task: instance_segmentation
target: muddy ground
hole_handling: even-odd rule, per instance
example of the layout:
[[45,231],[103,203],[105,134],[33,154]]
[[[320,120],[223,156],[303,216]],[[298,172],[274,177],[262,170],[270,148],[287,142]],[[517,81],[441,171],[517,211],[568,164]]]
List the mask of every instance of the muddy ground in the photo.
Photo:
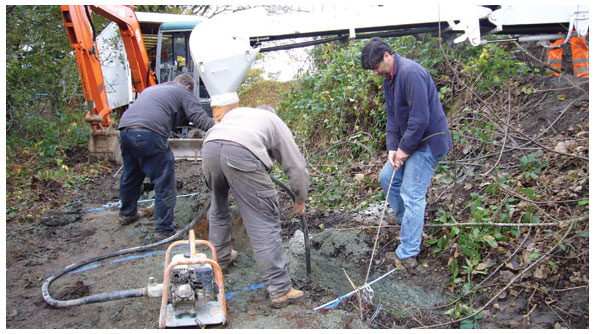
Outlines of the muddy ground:
[[[358,287],[364,283],[377,230],[373,225],[378,222],[383,203],[377,203],[362,212],[332,211],[307,211],[307,218],[311,239],[312,275],[307,278],[300,221],[292,212],[289,197],[279,189],[285,256],[294,287],[304,290],[306,299],[279,310],[270,308],[266,291],[257,273],[248,241],[236,208],[232,207],[235,223],[235,247],[239,252],[238,266],[231,269],[224,277],[228,317],[227,324],[212,327],[219,328],[410,328],[436,325],[440,328],[459,328],[461,323],[451,323],[451,316],[445,314],[460,291],[453,291],[448,269],[449,254],[432,252],[425,235],[416,270],[396,270],[373,285],[373,303],[361,302],[356,295],[345,299],[336,307],[315,312],[313,310],[352,291],[352,283]],[[72,204],[44,214],[30,222],[10,221],[6,236],[6,328],[157,328],[161,299],[145,297],[112,301],[67,308],[52,308],[42,298],[41,287],[48,275],[76,262],[123,249],[152,243],[153,220],[149,201],[142,204],[144,217],[137,223],[127,226],[119,226],[117,208],[108,204],[118,202],[119,166],[105,163],[101,176],[80,188],[71,189]],[[528,279],[502,295],[484,309],[478,323],[481,328],[588,328],[589,302],[588,289],[561,288],[549,294],[542,294],[537,283]],[[154,249],[107,259],[65,275],[52,284],[50,291],[54,299],[67,300],[105,292],[146,287],[150,276],[162,282],[165,245]],[[577,89],[568,89],[568,82],[548,79],[544,87],[568,94],[566,102],[556,97],[535,102],[549,105],[524,117],[522,127],[528,131],[538,131],[560,114],[571,97],[577,99],[575,111],[560,119],[555,128],[558,134],[588,130],[580,125],[588,116],[588,99]],[[178,195],[193,194],[177,200],[175,221],[179,230],[187,225],[205,208],[209,195],[202,178],[200,163],[181,161],[175,163]],[[393,252],[398,243],[399,228],[394,220],[388,219],[388,224],[382,228],[370,271],[368,283],[394,269],[394,264],[384,254]],[[436,180],[428,195],[428,217],[436,211],[436,201],[450,202],[453,197],[464,197],[469,190],[461,187],[446,191],[449,185]],[[572,281],[574,286],[588,284],[588,259],[569,260],[576,272],[563,277]],[[493,280],[492,286],[502,286],[511,280],[512,270],[503,270]],[[194,228],[198,239],[207,239],[207,223],[202,219]],[[31,185],[49,191],[60,191],[60,185],[49,182]],[[475,307],[486,304],[491,296],[477,293]],[[146,183],[142,199],[153,199],[151,185]],[[383,163],[381,158],[374,169],[362,171],[376,177]]]
[[[307,278],[300,221],[292,216],[287,195],[280,193],[281,204],[284,209],[283,227],[284,251],[294,286],[305,291],[306,299],[280,310],[270,308],[266,291],[257,273],[248,241],[237,212],[233,210],[236,223],[235,244],[239,252],[238,266],[232,268],[224,277],[228,317],[227,324],[216,328],[408,328],[450,321],[439,305],[446,305],[454,294],[446,288],[449,282],[447,269],[438,258],[422,252],[420,266],[412,271],[396,271],[373,285],[373,305],[364,302],[362,307],[355,295],[342,301],[336,308],[313,310],[352,291],[350,280],[357,286],[361,286],[367,272],[375,228],[361,229],[356,221],[363,218],[341,213],[309,213],[312,274]],[[42,298],[40,287],[48,275],[70,264],[103,254],[151,243],[153,220],[149,215],[133,225],[119,226],[117,207],[105,208],[106,204],[118,201],[118,179],[109,174],[93,186],[102,190],[85,189],[80,211],[74,213],[56,212],[44,215],[36,224],[22,225],[7,231],[7,328],[157,328],[161,300],[157,298],[142,297],[64,308],[52,308]],[[156,249],[107,259],[99,262],[97,267],[85,266],[56,280],[50,289],[53,299],[67,300],[105,292],[145,287],[150,276],[162,282],[165,245]],[[189,197],[179,198],[176,205],[176,224],[179,229],[187,224],[202,210],[207,197],[200,174],[200,164],[183,161],[177,163],[179,194],[199,193]],[[395,267],[383,254],[394,250],[398,228],[389,225],[383,233],[392,241],[379,244],[370,273],[369,283]],[[492,319],[497,320],[488,327],[519,327],[523,317],[517,311],[524,304],[522,295],[502,299],[501,304],[508,304]],[[205,220],[195,226],[197,238],[208,239]],[[537,327],[552,328],[556,319],[551,315],[545,315]],[[586,312],[580,305],[573,305],[577,312]],[[373,318],[377,305],[381,305],[379,314]],[[319,225],[323,224],[327,227],[320,232]],[[150,190],[144,197],[153,198]]]
[[[127,226],[119,226],[117,207],[109,205],[118,201],[119,177],[109,173],[81,192],[81,200],[62,210],[45,214],[34,224],[21,225],[7,231],[7,328],[157,328],[161,301],[157,298],[142,297],[64,308],[52,308],[42,298],[40,286],[49,274],[69,265],[89,258],[123,249],[152,243],[153,220],[149,202],[141,204],[145,216],[137,223]],[[353,290],[349,279],[359,287],[364,281],[371,253],[371,238],[376,231],[354,228],[354,218],[341,213],[310,215],[312,273],[309,280],[306,273],[303,236],[300,222],[291,212],[287,194],[279,193],[283,212],[283,237],[286,242],[285,257],[295,287],[305,291],[307,297],[298,303],[279,310],[268,307],[268,296],[257,273],[249,242],[234,204],[235,247],[239,252],[238,266],[232,268],[224,278],[229,323],[222,328],[369,328],[358,312],[351,310],[351,305],[360,304],[354,296],[336,307],[313,312],[316,308]],[[152,250],[110,258],[80,268],[57,279],[51,286],[50,293],[55,300],[68,300],[105,292],[145,287],[150,276],[162,282],[165,245]],[[402,272],[394,273],[374,284],[373,303],[383,305],[382,311],[392,316],[393,325],[381,313],[369,327],[407,327],[417,325],[406,319],[408,311],[423,312],[425,320],[447,320],[441,313],[428,310],[434,305],[446,302],[451,293],[445,289],[448,277],[430,262],[412,273]],[[177,182],[179,195],[195,194],[178,198],[176,206],[176,224],[179,230],[187,225],[204,207],[209,195],[203,183],[199,163],[180,160],[177,164]],[[369,282],[393,269],[393,263],[377,255],[369,277]],[[194,228],[198,239],[208,239],[206,221],[202,220]],[[153,198],[149,183],[143,198]],[[320,223],[328,227],[320,232]]]

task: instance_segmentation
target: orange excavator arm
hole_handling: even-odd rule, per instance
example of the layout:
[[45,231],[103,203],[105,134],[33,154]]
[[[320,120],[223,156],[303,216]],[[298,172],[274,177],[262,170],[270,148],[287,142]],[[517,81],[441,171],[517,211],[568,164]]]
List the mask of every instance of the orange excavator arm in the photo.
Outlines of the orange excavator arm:
[[147,87],[157,84],[155,76],[149,65],[149,59],[139,25],[132,6],[105,6],[61,5],[61,11],[70,42],[75,53],[83,86],[85,98],[90,107],[86,119],[92,125],[94,133],[104,132],[104,128],[109,127],[111,123],[111,110],[108,105],[107,97],[95,37],[91,12],[92,11],[114,22],[119,26],[131,71],[134,89],[140,93]]

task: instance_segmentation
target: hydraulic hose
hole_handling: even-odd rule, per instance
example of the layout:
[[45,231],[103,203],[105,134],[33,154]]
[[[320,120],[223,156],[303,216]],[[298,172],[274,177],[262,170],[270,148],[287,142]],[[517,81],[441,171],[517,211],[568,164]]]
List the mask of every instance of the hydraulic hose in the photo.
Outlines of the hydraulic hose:
[[[103,293],[92,295],[70,300],[57,300],[52,297],[49,292],[51,283],[58,278],[87,264],[122,255],[149,250],[170,242],[177,239],[186,233],[207,214],[210,204],[210,199],[203,209],[192,221],[176,234],[152,244],[129,248],[110,253],[97,256],[74,263],[50,275],[44,282],[42,286],[42,296],[46,303],[55,308],[62,308],[94,303],[103,302],[127,298],[131,298],[147,296],[146,288],[129,289]],[[310,260],[310,243],[308,235],[308,227],[304,215],[300,216],[302,223],[305,241],[307,273],[309,278],[311,273]],[[295,194],[284,184],[273,176],[271,176],[272,181],[277,184],[295,201]]]
[[42,295],[44,300],[53,307],[60,308],[75,306],[86,304],[109,301],[113,300],[146,296],[147,294],[146,288],[142,288],[116,291],[98,294],[70,300],[55,300],[50,294],[49,289],[52,282],[65,274],[90,263],[96,262],[108,258],[135,252],[140,252],[155,248],[159,246],[170,242],[177,239],[181,236],[185,234],[206,215],[210,206],[210,201],[208,201],[202,211],[186,226],[175,234],[167,238],[152,244],[135,247],[117,251],[112,253],[101,255],[77,262],[70,265],[57,272],[50,275],[44,282],[42,286]]
[[[301,220],[304,237],[305,251],[306,263],[307,277],[310,278],[311,272],[310,248],[310,242],[307,223],[305,215],[300,215],[300,220]],[[291,197],[294,202],[295,200],[295,194],[291,190],[291,189],[284,184],[278,179],[271,175],[272,181],[278,185]]]

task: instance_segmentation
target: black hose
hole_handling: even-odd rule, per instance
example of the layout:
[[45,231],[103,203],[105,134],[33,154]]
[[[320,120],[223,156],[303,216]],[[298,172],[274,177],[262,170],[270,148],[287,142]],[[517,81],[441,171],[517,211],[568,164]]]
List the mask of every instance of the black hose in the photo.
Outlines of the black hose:
[[185,234],[197,223],[205,216],[210,206],[210,201],[208,201],[204,209],[186,226],[175,234],[167,238],[152,244],[135,247],[117,251],[112,253],[101,255],[77,262],[70,265],[57,272],[50,275],[44,282],[42,286],[42,295],[44,300],[51,306],[58,308],[68,307],[127,298],[146,296],[146,288],[115,291],[88,296],[76,299],[63,301],[52,298],[49,291],[50,284],[55,280],[65,274],[90,263],[99,261],[108,258],[125,254],[144,251],[155,248],[159,246],[177,239],[181,236]]
[[[302,223],[302,227],[304,236],[305,249],[306,265],[307,275],[309,279],[311,272],[310,247],[310,242],[307,223],[305,215],[300,215],[300,219]],[[272,181],[278,185],[291,197],[294,202],[295,200],[295,194],[291,190],[291,189],[284,184],[278,179],[271,175]]]
[[[109,258],[124,255],[129,253],[140,252],[152,249],[177,239],[181,236],[185,234],[206,215],[210,206],[210,200],[200,213],[186,226],[175,234],[167,238],[152,244],[129,248],[83,260],[72,264],[55,273],[51,274],[44,282],[42,286],[42,295],[44,300],[51,306],[57,308],[62,308],[121,299],[147,296],[146,288],[142,288],[116,291],[97,294],[70,300],[56,300],[50,294],[49,290],[52,282],[65,274],[88,264]],[[300,215],[303,228],[306,252],[306,264],[308,277],[310,277],[311,270],[310,263],[310,243],[308,235],[308,227],[305,219],[305,215]],[[284,184],[273,176],[270,178],[277,184],[295,201],[295,194]]]

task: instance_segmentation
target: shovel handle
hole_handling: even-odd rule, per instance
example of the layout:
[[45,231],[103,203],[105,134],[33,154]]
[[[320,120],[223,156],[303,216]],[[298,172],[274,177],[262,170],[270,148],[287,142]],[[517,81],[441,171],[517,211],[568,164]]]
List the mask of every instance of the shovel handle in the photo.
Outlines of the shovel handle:
[[304,237],[305,252],[306,260],[306,267],[308,279],[310,277],[311,271],[310,248],[310,241],[309,237],[307,221],[306,220],[305,215],[301,215],[300,217],[302,224],[303,231]]
[[[307,221],[306,221],[305,215],[300,215],[300,219],[302,223],[302,226],[304,237],[305,250],[306,260],[307,277],[310,278],[311,271],[310,248],[310,244]],[[270,174],[272,181],[278,185],[290,196],[293,201],[295,201],[295,195],[290,188],[286,186],[286,185],[276,178]]]

